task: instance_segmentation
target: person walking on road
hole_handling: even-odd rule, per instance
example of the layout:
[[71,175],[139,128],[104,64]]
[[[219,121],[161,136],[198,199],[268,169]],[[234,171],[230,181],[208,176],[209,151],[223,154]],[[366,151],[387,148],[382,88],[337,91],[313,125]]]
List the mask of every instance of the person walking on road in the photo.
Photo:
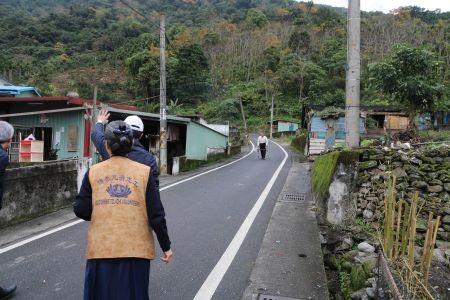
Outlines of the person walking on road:
[[[14,133],[14,129],[12,125],[4,121],[0,121],[0,211],[2,208],[2,203],[3,197],[5,176],[6,168],[9,163],[9,156],[7,152],[11,144]],[[14,285],[6,288],[0,287],[0,299],[5,299],[10,297],[15,291],[17,287]]]
[[151,174],[151,168],[131,160],[127,156],[131,151],[133,143],[132,128],[123,121],[113,121],[106,126],[105,133],[105,147],[110,158],[91,167],[84,177],[80,191],[76,198],[74,209],[76,216],[90,222],[87,240],[85,281],[84,290],[84,299],[109,299],[134,300],[149,299],[148,293],[150,262],[155,256],[155,246],[152,231],[156,233],[159,244],[163,252],[161,259],[167,264],[171,262],[173,254],[167,228],[164,208],[160,200],[154,180]]
[[[131,126],[134,140],[132,149],[128,156],[129,160],[130,159],[148,166],[152,169],[152,175],[158,189],[159,187],[159,173],[155,157],[147,150],[144,147],[139,141],[143,137],[144,125],[141,119],[135,115],[127,117],[124,121]],[[108,122],[110,115],[107,110],[100,110],[96,124],[91,135],[94,145],[104,160],[108,159],[110,157],[106,149],[104,141],[104,127]]]
[[262,131],[261,131],[258,137],[257,143],[261,154],[261,158],[264,160],[265,160],[267,147],[268,143],[268,139],[267,138]]

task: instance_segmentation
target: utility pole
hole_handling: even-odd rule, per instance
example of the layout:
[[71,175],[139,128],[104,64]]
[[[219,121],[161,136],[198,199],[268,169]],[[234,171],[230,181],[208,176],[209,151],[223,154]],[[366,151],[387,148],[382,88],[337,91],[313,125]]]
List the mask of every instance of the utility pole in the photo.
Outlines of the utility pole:
[[359,134],[360,106],[360,0],[350,0],[348,1],[347,48],[346,86],[346,143],[347,147],[352,148],[358,147],[360,138]]
[[160,21],[160,150],[159,148],[160,154],[159,158],[160,162],[159,168],[161,175],[167,175],[167,127],[166,104],[166,79],[165,56],[165,16],[161,14]]
[[271,109],[270,125],[270,139],[272,139],[273,125],[273,114],[274,100],[274,96],[272,93]]
[[[97,117],[98,113],[97,108],[97,99],[98,87],[94,85],[93,105],[92,107],[91,126],[91,132],[92,132],[97,121]],[[94,145],[92,140],[91,138],[90,146],[92,163],[94,163],[96,154],[95,155]]]
[[242,99],[241,95],[239,95],[240,105],[242,116],[244,124],[245,137],[245,141],[247,144],[249,139],[248,137],[247,130],[247,126],[246,122],[244,109],[243,106]]

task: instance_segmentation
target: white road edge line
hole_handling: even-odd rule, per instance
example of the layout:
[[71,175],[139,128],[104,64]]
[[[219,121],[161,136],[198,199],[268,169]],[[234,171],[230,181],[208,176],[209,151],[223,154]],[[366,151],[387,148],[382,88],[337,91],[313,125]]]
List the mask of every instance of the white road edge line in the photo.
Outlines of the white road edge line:
[[203,284],[195,296],[193,300],[202,300],[211,299],[236,255],[249,231],[249,230],[266,199],[278,176],[288,157],[287,153],[278,143],[272,142],[275,144],[284,152],[285,156],[283,160],[266,186],[258,199],[239,229],[231,242],[214,268],[208,276]]
[[[62,226],[53,229],[31,237],[3,248],[0,248],[0,254],[2,254],[9,251],[29,243],[46,236],[73,226],[85,221],[80,219],[66,224]],[[220,169],[235,163],[247,157],[254,152],[255,148],[254,144],[252,143],[252,149],[249,153],[242,157],[236,160],[224,165],[207,171],[203,173],[198,174],[189,178],[179,181],[159,189],[163,191],[177,185],[196,178],[206,174]]]
[[85,221],[80,219],[64,225],[53,229],[42,233],[19,242],[6,247],[0,249],[0,254],[2,254],[9,251],[26,244],[46,236],[62,230],[75,225]]
[[218,167],[199,174],[193,176],[179,181],[172,184],[166,186],[162,188],[160,188],[160,191],[163,191],[174,186],[191,180],[209,173],[220,169],[235,163],[243,159],[244,159],[250,155],[254,152],[255,148],[254,144],[251,141],[252,149],[249,153],[242,157],[236,160],[224,165]]

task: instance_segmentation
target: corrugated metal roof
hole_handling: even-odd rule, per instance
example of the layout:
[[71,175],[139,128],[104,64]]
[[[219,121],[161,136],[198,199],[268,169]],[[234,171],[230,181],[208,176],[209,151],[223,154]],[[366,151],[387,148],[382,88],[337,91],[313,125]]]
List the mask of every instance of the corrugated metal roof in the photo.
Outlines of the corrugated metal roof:
[[[63,101],[68,103],[68,104],[80,106],[86,104],[93,105],[93,99],[86,99],[73,97],[61,96],[46,96],[44,97],[24,97],[20,98],[10,97],[0,97],[0,102],[54,102]],[[135,106],[126,105],[111,103],[104,103],[114,108],[129,110],[133,111],[137,111],[137,107]],[[103,103],[97,102],[98,106],[101,106]]]
[[0,85],[0,94],[4,94],[15,95],[22,93],[22,92],[31,91],[36,93],[36,95],[40,96],[40,95],[34,87],[22,86],[4,85]]
[[[158,120],[160,119],[160,115],[158,114],[139,111],[135,111],[123,109],[113,108],[115,107],[109,107],[108,110],[112,112],[119,113],[126,115],[137,115],[143,118],[147,119]],[[187,118],[184,118],[168,115],[167,118],[168,121],[183,123],[188,124],[191,120]]]

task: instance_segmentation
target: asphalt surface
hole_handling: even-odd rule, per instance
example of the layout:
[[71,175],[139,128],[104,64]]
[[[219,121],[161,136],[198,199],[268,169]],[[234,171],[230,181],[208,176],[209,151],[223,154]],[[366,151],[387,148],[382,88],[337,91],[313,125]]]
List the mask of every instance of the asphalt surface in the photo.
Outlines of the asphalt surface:
[[[161,178],[161,197],[166,210],[168,226],[174,253],[173,264],[165,265],[157,258],[151,264],[150,299],[193,299],[225,251],[285,156],[284,152],[273,143],[269,143],[268,160],[257,160],[256,152],[234,163],[215,170],[203,175],[174,186],[167,186],[178,180],[191,178],[207,170],[204,169],[177,177]],[[18,288],[14,299],[82,299],[85,261],[84,254],[88,222],[83,222],[3,253],[4,245],[0,247],[0,285],[17,284]],[[292,162],[289,157],[268,194],[235,257],[213,294],[212,299],[240,299],[249,282],[249,278],[276,201],[283,187]],[[11,241],[7,246],[16,243]],[[161,252],[158,246],[158,257]]]

